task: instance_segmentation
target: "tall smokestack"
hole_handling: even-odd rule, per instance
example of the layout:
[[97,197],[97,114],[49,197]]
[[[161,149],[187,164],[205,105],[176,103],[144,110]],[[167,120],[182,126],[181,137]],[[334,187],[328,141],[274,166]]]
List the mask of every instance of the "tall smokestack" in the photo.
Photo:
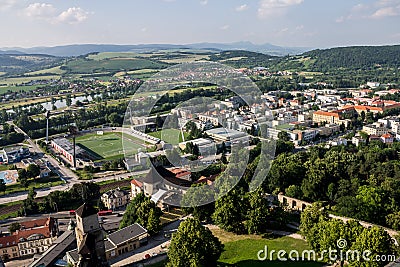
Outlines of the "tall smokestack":
[[73,139],[73,166],[75,170],[76,168],[76,136],[78,132],[78,130],[76,126],[70,126],[70,134],[72,135]]
[[47,111],[46,114],[46,144],[50,143],[49,142],[49,125],[50,111]]

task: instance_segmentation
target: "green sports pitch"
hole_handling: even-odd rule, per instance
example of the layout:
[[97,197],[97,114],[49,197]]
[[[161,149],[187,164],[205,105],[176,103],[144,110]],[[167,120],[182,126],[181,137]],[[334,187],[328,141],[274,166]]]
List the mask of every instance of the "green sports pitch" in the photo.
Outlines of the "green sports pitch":
[[116,159],[124,157],[124,150],[130,154],[136,153],[139,148],[145,148],[137,140],[131,139],[125,136],[123,137],[121,133],[104,133],[103,135],[99,135],[96,133],[92,133],[77,137],[76,141],[77,145],[84,149],[96,160],[109,160]]

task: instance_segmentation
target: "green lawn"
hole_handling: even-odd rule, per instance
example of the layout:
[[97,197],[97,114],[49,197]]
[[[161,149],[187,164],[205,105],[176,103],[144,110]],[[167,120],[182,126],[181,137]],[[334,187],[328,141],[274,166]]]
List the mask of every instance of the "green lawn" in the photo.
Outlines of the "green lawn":
[[[285,261],[287,262],[276,260],[277,252],[274,254],[275,256],[273,261],[259,261],[257,255],[260,250],[264,250],[267,245],[269,254],[273,250],[278,251],[283,250],[287,252],[294,250],[299,251],[301,258],[301,251],[310,249],[306,242],[302,240],[299,240],[288,237],[283,237],[272,239],[265,239],[257,235],[238,235],[231,233],[229,233],[219,229],[213,229],[212,231],[215,236],[218,237],[225,246],[224,251],[220,257],[218,267],[262,267],[266,266],[279,267],[321,267],[325,265],[324,263],[316,262],[305,262],[301,261],[295,262]],[[166,262],[161,262],[150,267],[158,267],[165,266]]]
[[[168,143],[175,145],[180,144],[178,143],[183,142],[182,136],[180,131],[176,129],[164,129],[162,130],[157,132],[149,133],[149,135],[160,139]],[[185,139],[187,139],[188,135],[188,133],[184,132]]]
[[78,137],[76,141],[79,146],[83,148],[97,160],[104,159],[110,160],[120,158],[124,156],[124,152],[123,145],[127,153],[136,153],[139,148],[143,148],[144,147],[138,144],[124,136],[124,143],[121,133],[104,133],[104,135],[98,135],[95,133],[93,134],[89,134],[82,136]]
[[59,177],[51,177],[47,178],[43,178],[39,179],[31,180],[27,189],[23,188],[19,183],[8,185],[7,185],[5,194],[7,194],[21,192],[29,190],[31,188],[39,189],[41,188],[52,187],[60,185],[64,183],[65,182],[61,181]]
[[270,239],[252,239],[252,238],[241,240],[225,243],[225,249],[220,258],[220,264],[228,266],[250,267],[273,266],[279,267],[282,266],[305,266],[314,267],[323,266],[323,263],[313,262],[282,262],[276,260],[277,252],[275,254],[273,261],[259,261],[257,257],[258,251],[263,250],[267,245],[269,254],[273,250],[278,251],[283,250],[289,253],[292,250],[296,250],[300,253],[304,250],[308,250],[309,248],[306,242],[287,237],[280,237],[282,238]]

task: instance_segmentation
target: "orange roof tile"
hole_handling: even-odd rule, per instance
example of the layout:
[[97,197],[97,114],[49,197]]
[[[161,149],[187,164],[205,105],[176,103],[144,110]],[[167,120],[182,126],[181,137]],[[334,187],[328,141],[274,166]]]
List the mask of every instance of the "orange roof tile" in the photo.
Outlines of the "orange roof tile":
[[139,181],[135,179],[131,181],[131,185],[132,184],[138,187],[143,187],[143,183],[142,183]]

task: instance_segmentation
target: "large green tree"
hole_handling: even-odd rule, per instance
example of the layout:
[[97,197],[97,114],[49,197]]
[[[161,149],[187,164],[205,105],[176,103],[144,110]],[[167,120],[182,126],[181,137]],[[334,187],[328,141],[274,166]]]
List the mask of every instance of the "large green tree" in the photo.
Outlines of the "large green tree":
[[154,234],[158,232],[161,228],[161,223],[160,219],[162,212],[160,208],[153,202],[147,197],[142,193],[136,196],[128,205],[125,212],[123,217],[120,223],[120,229],[124,228],[135,223],[139,223],[145,228],[147,229],[150,234]]
[[216,266],[219,258],[223,250],[223,244],[212,234],[210,230],[202,225],[198,219],[190,218],[180,224],[177,232],[173,235],[168,253],[169,260],[168,267],[209,267]]
[[230,232],[241,233],[244,231],[244,225],[243,223],[245,219],[246,201],[247,201],[243,194],[240,193],[240,190],[234,189],[224,196],[218,199],[215,205],[215,211],[212,217],[214,222],[223,229]]

